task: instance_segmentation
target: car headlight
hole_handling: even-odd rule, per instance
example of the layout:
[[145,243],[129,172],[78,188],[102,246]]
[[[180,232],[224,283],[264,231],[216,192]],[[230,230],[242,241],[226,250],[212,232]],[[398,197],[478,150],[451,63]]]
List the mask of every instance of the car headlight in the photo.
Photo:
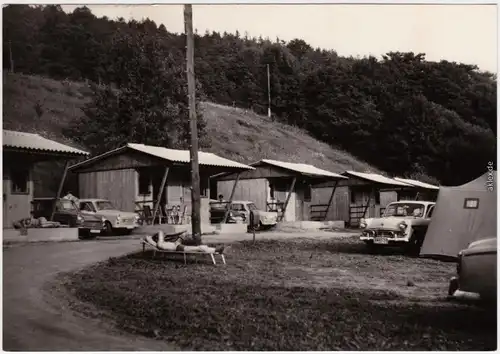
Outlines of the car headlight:
[[77,216],[77,220],[81,222],[82,221],[84,221],[84,218],[82,216],[78,215]]
[[398,226],[401,230],[404,230],[409,226],[405,223],[407,222],[402,221]]

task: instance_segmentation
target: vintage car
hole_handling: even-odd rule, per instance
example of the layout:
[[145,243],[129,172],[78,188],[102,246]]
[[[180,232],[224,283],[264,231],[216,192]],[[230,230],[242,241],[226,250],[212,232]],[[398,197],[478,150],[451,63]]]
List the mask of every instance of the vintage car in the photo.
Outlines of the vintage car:
[[[254,227],[258,229],[269,227],[271,227],[277,224],[277,220],[278,214],[275,212],[270,212],[259,210],[253,202],[249,201],[233,201],[229,209],[228,219],[225,221],[228,223],[239,223],[237,222],[245,223],[249,225],[253,222]],[[223,221],[227,206],[227,202],[220,202],[214,201],[210,203],[211,207],[211,219],[212,223],[219,223]]]
[[109,200],[101,199],[79,199],[79,206],[82,212],[98,216],[104,218],[105,230],[102,232],[107,235],[113,235],[116,233],[129,233],[139,226],[140,217],[137,213],[120,211]]
[[457,276],[452,278],[449,285],[448,294],[449,298],[454,298],[458,292],[470,293],[479,295],[479,299],[488,302],[494,302],[497,298],[497,238],[489,238],[473,242],[465,249],[459,252],[457,263]]
[[373,247],[381,245],[398,246],[404,246],[408,251],[418,254],[423,243],[428,226],[435,206],[435,202],[423,201],[399,201],[388,204],[381,218],[360,219],[360,226],[363,230],[360,239],[366,243],[369,247]]
[[[70,227],[78,227],[79,235],[80,238],[94,238],[102,232],[104,228],[104,218],[84,213],[80,211],[80,210],[74,201],[66,199],[58,199],[56,203],[56,207],[54,212],[53,221],[58,222],[63,225],[67,225]],[[45,217],[49,221],[54,207],[55,198],[35,198],[32,203],[32,216],[35,218]]]

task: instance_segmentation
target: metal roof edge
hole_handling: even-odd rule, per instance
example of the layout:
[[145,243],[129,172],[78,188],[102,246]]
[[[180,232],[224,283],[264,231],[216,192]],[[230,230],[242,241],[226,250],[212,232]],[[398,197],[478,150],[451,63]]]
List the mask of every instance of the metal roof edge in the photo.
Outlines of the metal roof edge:
[[[394,177],[393,179],[397,181],[412,185],[416,187],[417,188],[423,188],[433,190],[439,190],[440,187],[429,183],[411,179],[407,178]],[[412,183],[414,182],[418,182],[418,184],[416,183]]]
[[[280,168],[298,173],[305,176],[319,176],[327,178],[334,178],[338,180],[347,179],[349,178],[340,174],[323,169],[317,167],[313,165],[304,163],[296,163],[270,159],[263,159],[250,165],[255,165],[261,162]],[[306,165],[314,168],[318,170],[323,171],[330,174],[337,175],[335,176],[323,174],[317,174],[313,172],[309,173],[300,171],[275,164],[274,165],[273,161],[289,164],[304,165]]]
[[73,170],[86,165],[91,164],[91,163],[100,159],[114,154],[129,147],[127,143],[126,145],[106,152],[83,161],[75,164],[69,167],[68,166],[68,170]]
[[[396,186],[409,187],[416,188],[416,186],[411,184],[396,180],[396,179],[389,177],[387,177],[377,173],[369,173],[359,172],[350,170],[346,170],[343,174],[351,175],[353,177],[360,178],[372,181],[372,182],[380,184]],[[370,174],[382,177],[387,180],[391,180],[395,183],[378,181],[369,178],[369,177],[360,176],[359,174],[363,175],[368,174]]]

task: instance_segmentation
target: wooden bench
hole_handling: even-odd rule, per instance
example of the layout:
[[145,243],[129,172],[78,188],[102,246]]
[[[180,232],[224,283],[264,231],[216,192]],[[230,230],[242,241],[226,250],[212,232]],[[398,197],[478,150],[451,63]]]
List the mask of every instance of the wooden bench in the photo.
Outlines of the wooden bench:
[[226,264],[225,257],[223,253],[212,253],[198,252],[176,251],[162,250],[152,245],[146,241],[145,240],[141,240],[143,253],[145,253],[146,249],[146,245],[153,249],[153,259],[156,255],[156,252],[165,254],[183,254],[184,262],[186,265],[187,263],[187,255],[210,255],[211,258],[214,265],[218,264],[216,262],[215,255],[219,255],[221,258],[222,262],[224,265]]

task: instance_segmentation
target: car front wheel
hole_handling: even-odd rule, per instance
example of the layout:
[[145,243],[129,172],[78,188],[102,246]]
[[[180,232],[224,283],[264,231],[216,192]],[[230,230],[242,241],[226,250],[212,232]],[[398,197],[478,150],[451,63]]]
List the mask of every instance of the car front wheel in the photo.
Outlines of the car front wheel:
[[114,231],[112,225],[109,221],[107,221],[105,222],[104,235],[107,236],[112,236],[114,235]]

